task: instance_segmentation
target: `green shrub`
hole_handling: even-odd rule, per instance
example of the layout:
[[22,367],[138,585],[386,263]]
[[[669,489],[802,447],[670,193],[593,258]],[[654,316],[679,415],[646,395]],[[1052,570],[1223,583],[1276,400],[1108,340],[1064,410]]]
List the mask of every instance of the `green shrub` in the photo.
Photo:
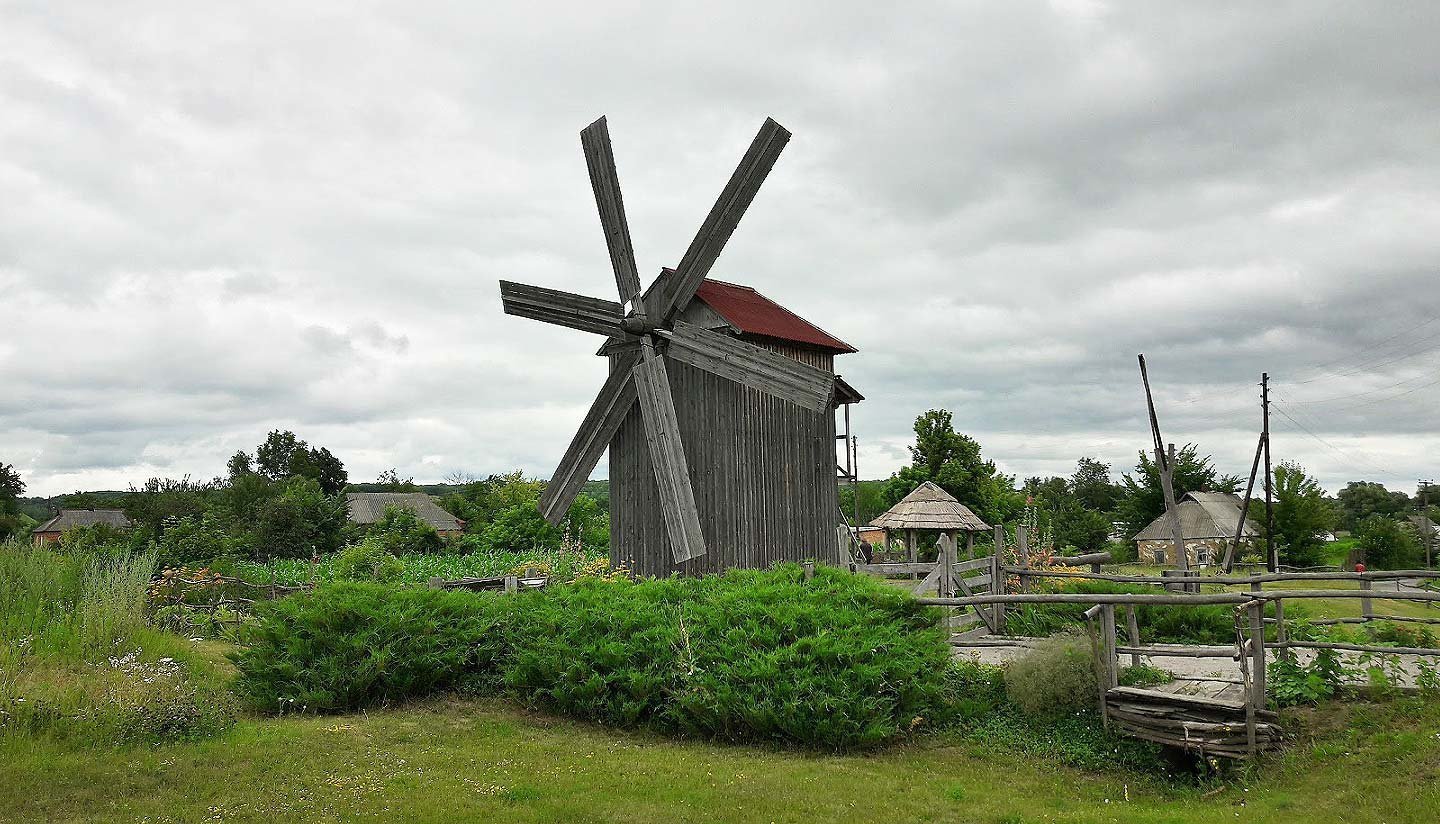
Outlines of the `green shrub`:
[[440,551],[444,544],[437,531],[416,515],[414,511],[403,507],[387,506],[379,521],[369,527],[366,538],[376,542],[384,551],[393,555],[412,553],[431,553]]
[[1070,635],[1062,635],[1042,640],[1030,652],[1010,663],[1005,672],[1006,695],[1021,711],[1034,716],[1061,714],[1092,709],[1098,702],[1097,681],[1093,650],[1086,639]]
[[405,569],[404,564],[387,550],[383,541],[373,537],[368,537],[361,542],[341,550],[334,558],[333,568],[335,577],[344,580],[391,582],[399,580],[403,576]]
[[344,711],[448,689],[499,691],[529,704],[616,726],[637,726],[724,740],[775,741],[832,749],[872,747],[943,717],[948,652],[934,612],[886,586],[842,571],[821,569],[808,583],[797,565],[768,571],[733,571],[724,575],[637,582],[590,580],[516,596],[344,584],[262,606],[260,623],[236,657],[239,691],[266,710]]

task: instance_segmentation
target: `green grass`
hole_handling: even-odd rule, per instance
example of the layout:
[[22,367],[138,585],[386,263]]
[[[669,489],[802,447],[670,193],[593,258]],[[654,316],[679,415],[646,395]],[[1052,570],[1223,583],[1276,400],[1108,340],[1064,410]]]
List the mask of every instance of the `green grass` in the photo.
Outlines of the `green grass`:
[[1223,785],[1166,782],[1122,772],[1083,772],[953,736],[937,735],[916,744],[869,756],[823,756],[758,748],[674,741],[527,713],[489,702],[442,698],[396,710],[341,717],[247,720],[222,737],[206,741],[124,749],[84,748],[35,738],[0,741],[0,821],[269,821],[430,820],[699,822],[704,821],[1029,821],[1177,823],[1239,820],[1290,824],[1297,821],[1424,822],[1440,814],[1440,704],[1407,699],[1378,704],[1328,705],[1302,714],[1318,731],[1302,736],[1287,753]]

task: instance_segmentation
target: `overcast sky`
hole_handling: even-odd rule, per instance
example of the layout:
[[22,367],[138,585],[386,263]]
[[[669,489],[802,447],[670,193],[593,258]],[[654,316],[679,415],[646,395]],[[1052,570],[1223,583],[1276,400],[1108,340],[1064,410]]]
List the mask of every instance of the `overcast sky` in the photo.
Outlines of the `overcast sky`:
[[453,471],[550,473],[604,376],[596,337],[501,314],[496,280],[511,279],[614,299],[614,288],[577,132],[607,114],[642,278],[676,263],[761,121],[772,115],[795,135],[711,275],[751,285],[860,349],[837,367],[868,399],[855,410],[862,475],[881,478],[905,462],[914,417],[943,406],[1007,473],[1068,474],[1082,454],[1128,469],[1149,440],[1134,355],[1146,352],[1166,440],[1198,442],[1226,472],[1245,474],[1259,423],[1258,375],[1275,376],[1275,457],[1298,459],[1331,490],[1362,477],[1407,490],[1440,467],[1440,6],[1354,3],[753,3],[381,4],[345,3],[4,3],[0,20],[0,461],[17,465],[35,495],[127,486],[151,476],[217,476],[228,455],[283,427],[340,455],[357,481],[390,467],[428,482]]

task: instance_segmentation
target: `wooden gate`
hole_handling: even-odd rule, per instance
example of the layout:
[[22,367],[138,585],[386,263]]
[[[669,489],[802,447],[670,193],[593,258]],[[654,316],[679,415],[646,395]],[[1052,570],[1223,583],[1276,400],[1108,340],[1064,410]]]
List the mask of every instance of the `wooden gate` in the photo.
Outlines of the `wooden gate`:
[[[968,597],[995,591],[1004,592],[1004,587],[995,587],[995,575],[1004,573],[993,556],[959,561],[956,556],[956,541],[948,535],[942,534],[937,545],[937,561],[921,563],[851,563],[852,571],[888,575],[924,575],[911,589],[913,595],[922,596],[931,593],[940,598]],[[978,606],[956,608],[946,608],[946,625],[958,637],[970,638],[994,633],[997,609]]]

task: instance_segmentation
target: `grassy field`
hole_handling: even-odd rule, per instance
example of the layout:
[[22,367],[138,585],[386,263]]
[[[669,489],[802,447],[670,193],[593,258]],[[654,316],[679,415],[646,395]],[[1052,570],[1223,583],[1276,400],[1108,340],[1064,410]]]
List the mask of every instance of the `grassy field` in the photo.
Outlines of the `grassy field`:
[[1306,712],[1319,731],[1258,772],[1213,785],[1165,782],[1121,772],[1087,773],[941,736],[876,755],[841,757],[673,741],[530,714],[495,703],[449,698],[364,715],[244,720],[228,734],[208,741],[122,749],[89,749],[37,739],[0,739],[0,821],[263,821],[433,820],[698,822],[719,821],[1209,822],[1214,821],[1292,822],[1297,821],[1432,822],[1440,812],[1440,704],[1405,699],[1379,704],[1336,705]]

